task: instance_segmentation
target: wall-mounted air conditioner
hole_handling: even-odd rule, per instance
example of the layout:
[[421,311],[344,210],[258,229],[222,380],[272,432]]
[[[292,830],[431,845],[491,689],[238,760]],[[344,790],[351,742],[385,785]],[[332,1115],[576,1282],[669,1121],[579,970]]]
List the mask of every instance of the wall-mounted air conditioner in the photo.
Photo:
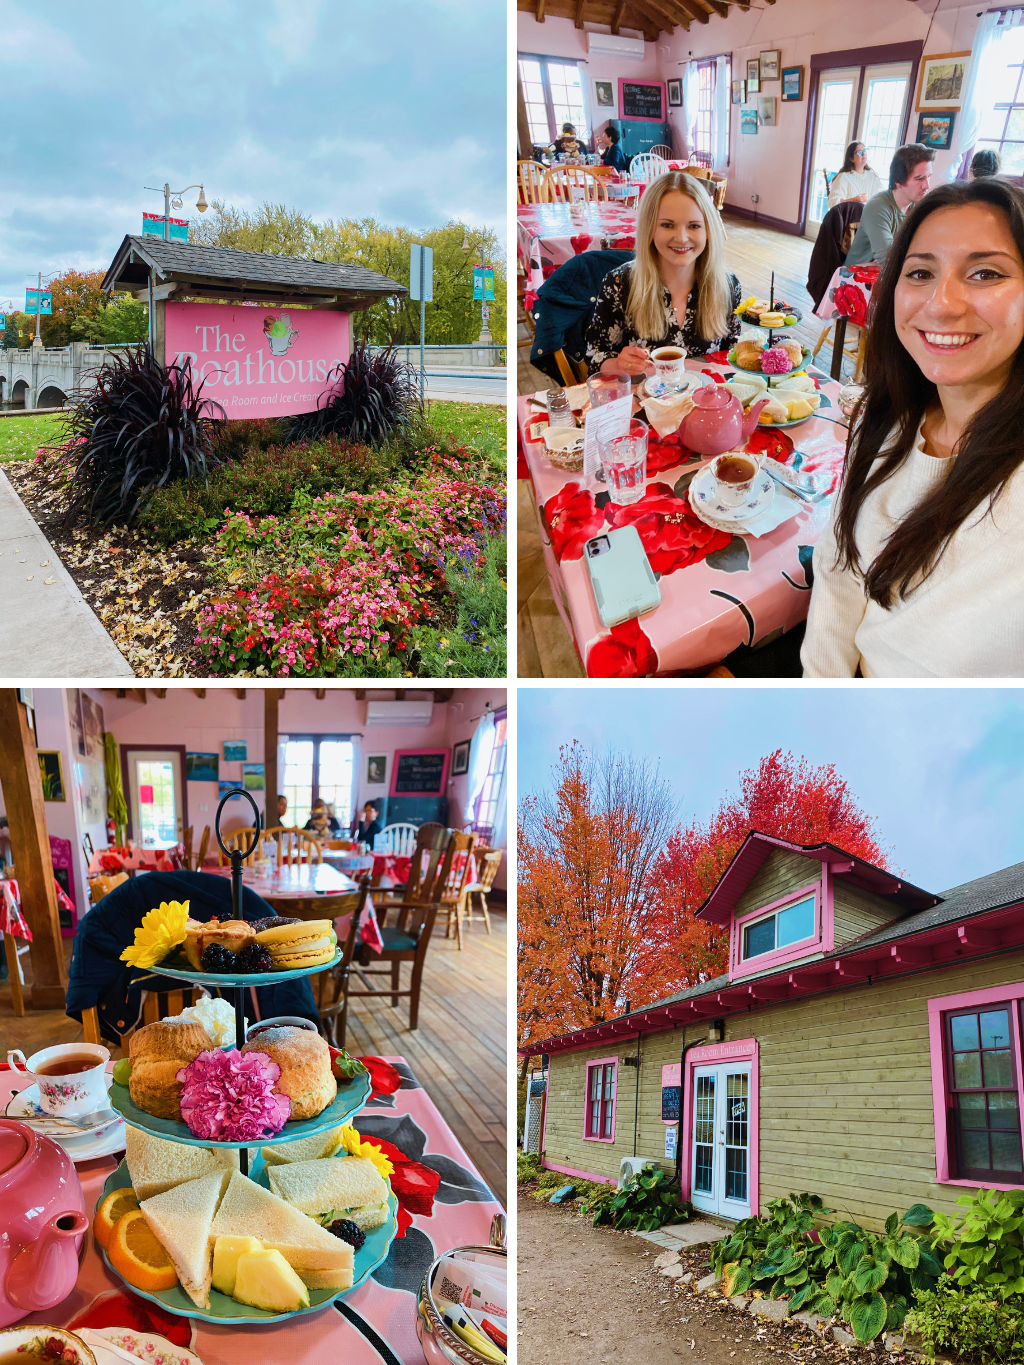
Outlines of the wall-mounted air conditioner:
[[644,59],[644,39],[587,31],[588,53],[601,56],[640,60]]
[[429,725],[432,718],[433,701],[429,698],[399,701],[379,701],[371,700],[367,702],[367,726],[375,725],[386,727],[420,727]]
[[657,1158],[646,1158],[638,1157],[623,1157],[620,1162],[620,1169],[617,1187],[622,1188],[632,1175],[636,1174],[645,1169],[652,1167],[660,1169],[661,1163]]

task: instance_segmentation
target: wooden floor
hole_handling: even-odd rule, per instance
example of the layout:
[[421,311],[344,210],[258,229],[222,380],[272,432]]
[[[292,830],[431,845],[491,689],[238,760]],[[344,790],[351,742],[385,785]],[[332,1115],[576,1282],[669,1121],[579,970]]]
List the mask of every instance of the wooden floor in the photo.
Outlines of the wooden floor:
[[[529,481],[518,481],[517,515],[518,539],[518,675],[522,677],[579,677],[584,675],[575,649],[558,613],[544,563],[536,511]],[[744,293],[767,297],[774,269],[776,296],[798,307],[804,318],[792,335],[813,350],[825,326],[812,315],[812,301],[805,288],[813,242],[805,238],[788,235],[724,214],[724,220],[728,236],[728,268],[737,275]],[[552,381],[529,364],[529,347],[518,349],[517,390],[520,395],[552,387]],[[831,338],[827,339],[819,351],[814,364],[828,373],[832,360]],[[846,356],[843,363],[844,378],[853,379],[854,360]],[[518,340],[527,340],[527,331],[520,312]]]
[[[385,1001],[352,1001],[346,1045],[356,1055],[403,1055],[495,1196],[507,1208],[507,1073],[506,1000],[507,917],[502,908],[491,906],[492,934],[487,936],[478,918],[464,936],[464,949],[460,954],[454,940],[445,940],[443,928],[436,930],[427,957],[421,993],[419,1027],[415,1032],[408,1031],[408,1002],[402,999],[394,1010]],[[0,981],[0,1054],[4,1060],[9,1048],[19,1048],[28,1056],[45,1046],[81,1040],[82,1026],[59,1011],[27,1012],[21,1019],[14,1016],[9,983]],[[66,957],[70,960],[71,939],[64,940]],[[31,982],[31,968],[25,956],[25,976]],[[409,967],[403,967],[403,986],[407,986]]]

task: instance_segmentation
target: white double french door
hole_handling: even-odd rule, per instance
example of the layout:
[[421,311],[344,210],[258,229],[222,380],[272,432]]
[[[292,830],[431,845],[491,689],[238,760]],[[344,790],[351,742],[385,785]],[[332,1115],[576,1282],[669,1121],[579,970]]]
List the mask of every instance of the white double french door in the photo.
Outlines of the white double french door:
[[695,1067],[693,1076],[690,1200],[697,1209],[736,1220],[750,1216],[751,1062]]
[[884,188],[888,186],[889,163],[900,142],[910,88],[911,62],[900,62],[827,70],[820,73],[815,114],[814,142],[804,235],[814,240],[828,206],[823,169],[831,177],[841,168],[846,148],[855,138],[864,144],[868,165],[876,172]]

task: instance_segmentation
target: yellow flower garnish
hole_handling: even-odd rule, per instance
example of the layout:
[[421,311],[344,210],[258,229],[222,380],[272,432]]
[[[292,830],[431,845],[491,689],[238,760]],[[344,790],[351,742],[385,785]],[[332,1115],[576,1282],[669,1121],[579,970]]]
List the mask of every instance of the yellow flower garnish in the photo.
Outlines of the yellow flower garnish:
[[186,923],[189,917],[189,900],[182,904],[172,901],[147,912],[140,927],[135,930],[135,942],[121,953],[119,959],[139,968],[153,967],[165,959],[173,948],[184,942],[186,935]]
[[384,1177],[390,1176],[394,1170],[393,1164],[381,1150],[370,1141],[362,1140],[360,1134],[350,1125],[344,1125],[342,1129],[342,1145],[345,1151],[350,1155],[367,1158],[372,1162],[380,1174]]

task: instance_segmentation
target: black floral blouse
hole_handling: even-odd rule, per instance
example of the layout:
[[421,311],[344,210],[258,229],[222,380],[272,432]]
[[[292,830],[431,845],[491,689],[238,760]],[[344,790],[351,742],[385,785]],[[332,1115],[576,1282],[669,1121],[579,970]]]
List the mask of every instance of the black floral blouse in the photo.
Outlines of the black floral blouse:
[[[631,262],[626,262],[605,276],[587,332],[587,364],[591,371],[598,369],[604,360],[616,355],[627,346],[637,346],[649,349],[667,345],[685,346],[688,356],[701,356],[715,350],[729,350],[740,334],[740,319],[731,313],[727,334],[721,338],[705,339],[696,333],[696,283],[688,296],[686,313],[682,327],[675,323],[669,288],[662,286],[666,311],[673,320],[666,334],[659,338],[644,338],[638,336],[626,319],[626,307],[629,293]],[[742,300],[740,285],[735,275],[730,273],[731,308],[735,309]]]

